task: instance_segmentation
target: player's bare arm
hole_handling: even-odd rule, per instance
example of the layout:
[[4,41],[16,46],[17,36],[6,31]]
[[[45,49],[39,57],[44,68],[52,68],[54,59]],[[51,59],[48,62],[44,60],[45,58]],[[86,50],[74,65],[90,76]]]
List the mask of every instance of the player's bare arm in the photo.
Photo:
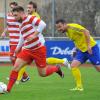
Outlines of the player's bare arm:
[[2,38],[6,37],[6,34],[8,30],[8,28],[7,26],[4,30],[4,31],[1,35]]
[[90,32],[89,31],[85,29],[84,31],[83,29],[83,32],[85,36],[87,45],[89,55],[90,54],[92,54],[92,50],[90,44]]
[[15,50],[15,55],[19,53],[23,45],[24,40],[21,34],[20,35],[20,36],[18,44]]

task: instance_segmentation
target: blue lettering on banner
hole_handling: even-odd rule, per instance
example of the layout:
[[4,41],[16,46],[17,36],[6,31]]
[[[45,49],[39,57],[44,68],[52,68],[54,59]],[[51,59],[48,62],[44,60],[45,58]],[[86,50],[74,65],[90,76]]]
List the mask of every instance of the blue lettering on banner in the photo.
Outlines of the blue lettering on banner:
[[53,52],[51,53],[54,55],[59,55],[57,54],[64,55],[70,55],[72,50],[71,51],[69,47],[67,47],[63,50],[59,47],[52,47],[50,48]]
[[65,41],[58,41],[48,40],[50,41],[46,41],[47,53],[47,57],[52,57],[63,58],[67,58],[68,60],[72,60],[71,53],[72,55],[72,51],[74,47],[74,43],[71,41],[63,40]]

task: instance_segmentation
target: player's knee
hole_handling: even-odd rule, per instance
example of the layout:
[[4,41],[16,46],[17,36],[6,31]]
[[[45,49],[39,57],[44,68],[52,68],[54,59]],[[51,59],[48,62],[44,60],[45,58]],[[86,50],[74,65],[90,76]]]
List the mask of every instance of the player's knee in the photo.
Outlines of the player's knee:
[[13,70],[17,72],[19,71],[18,68],[19,67],[13,67],[12,71]]
[[96,69],[99,73],[100,71],[100,66],[97,66]]
[[69,65],[72,67],[70,68],[74,68],[77,67],[73,64]]
[[15,62],[13,69],[13,70],[18,71],[20,70],[20,64],[16,63]]
[[100,69],[97,69],[98,72],[100,72]]
[[46,75],[46,67],[40,67],[42,68],[38,67],[38,72],[41,77],[45,77]]

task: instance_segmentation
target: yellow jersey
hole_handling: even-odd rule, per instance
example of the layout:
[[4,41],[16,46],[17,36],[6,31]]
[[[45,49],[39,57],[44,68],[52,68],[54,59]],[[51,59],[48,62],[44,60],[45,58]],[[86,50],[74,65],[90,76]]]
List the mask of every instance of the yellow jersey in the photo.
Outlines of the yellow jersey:
[[[75,44],[76,48],[77,48],[83,52],[86,52],[88,48],[87,47],[86,37],[85,36],[82,30],[86,29],[82,26],[78,24],[72,23],[71,24],[67,24],[68,28],[66,34]],[[96,45],[96,42],[93,38],[93,36],[92,38],[90,34],[90,46],[92,47]]]
[[40,15],[36,12],[34,12],[33,11],[32,16],[35,16],[40,19]]

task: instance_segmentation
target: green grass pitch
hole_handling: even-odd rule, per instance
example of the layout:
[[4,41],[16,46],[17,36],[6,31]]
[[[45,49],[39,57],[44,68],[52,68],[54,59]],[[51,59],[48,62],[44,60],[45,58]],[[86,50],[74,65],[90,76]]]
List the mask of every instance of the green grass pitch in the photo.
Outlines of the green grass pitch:
[[[25,83],[20,83],[19,85],[15,85],[12,90],[11,93],[2,95],[0,95],[0,100],[99,100],[100,98],[100,73],[96,72],[96,70],[95,69],[91,67],[85,68],[86,67],[81,67],[80,69],[82,73],[82,77],[84,85],[84,91],[82,92],[75,91],[73,92],[69,90],[71,88],[75,86],[73,77],[72,76],[70,70],[63,67],[62,70],[64,71],[65,75],[64,79],[61,79],[56,73],[48,77],[41,77],[39,76],[36,68],[28,67],[27,70],[28,74],[29,73],[31,80]],[[6,77],[8,76],[10,71],[11,67],[6,67],[0,66],[0,81],[7,83]]]

